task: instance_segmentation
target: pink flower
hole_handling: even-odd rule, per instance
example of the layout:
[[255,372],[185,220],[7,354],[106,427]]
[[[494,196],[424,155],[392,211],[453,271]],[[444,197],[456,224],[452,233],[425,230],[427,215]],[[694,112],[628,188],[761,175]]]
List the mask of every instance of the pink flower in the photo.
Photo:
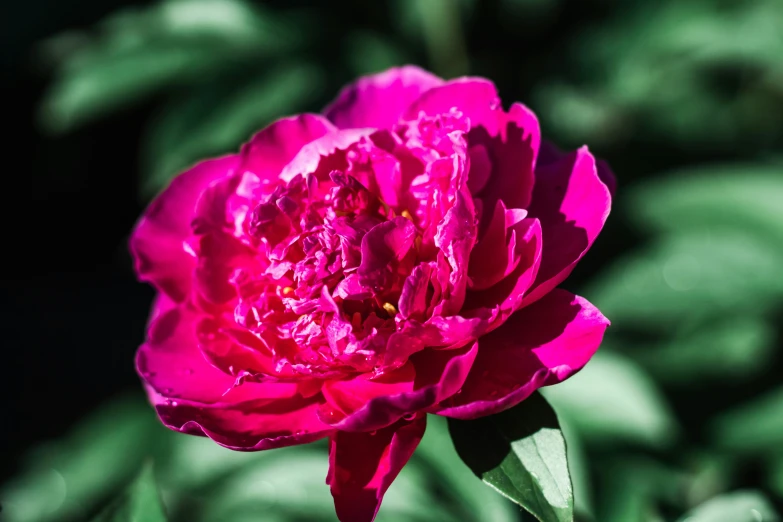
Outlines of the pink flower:
[[206,436],[228,448],[250,452],[330,438],[329,482],[340,520],[372,520],[388,487],[410,457],[424,433],[427,412],[466,420],[502,411],[522,401],[538,388],[562,381],[584,366],[599,345],[608,321],[584,299],[557,288],[593,243],[609,214],[611,174],[584,148],[566,155],[542,144],[536,116],[520,103],[503,110],[493,83],[480,77],[445,81],[410,65],[367,77],[345,88],[322,115],[306,114],[279,120],[255,135],[237,154],[204,161],[177,177],[146,211],[130,240],[139,277],[157,288],[147,342],[138,350],[137,367],[162,422],[172,430]]

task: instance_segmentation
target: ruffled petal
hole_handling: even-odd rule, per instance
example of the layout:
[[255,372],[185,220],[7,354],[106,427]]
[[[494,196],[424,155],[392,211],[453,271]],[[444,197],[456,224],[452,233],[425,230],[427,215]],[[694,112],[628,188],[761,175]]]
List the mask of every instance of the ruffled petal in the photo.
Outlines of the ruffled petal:
[[540,387],[561,382],[579,370],[588,362],[599,346],[609,322],[594,306],[582,298],[560,289],[556,289],[532,305],[514,314],[502,326],[480,339],[479,353],[461,392],[443,403],[432,412],[453,418],[470,419],[492,414],[505,410],[519,403]]
[[[467,293],[463,313],[470,315],[486,315],[487,310],[495,311],[491,322],[494,327],[501,323],[522,306],[524,297],[533,283],[540,269],[542,260],[542,229],[539,220],[534,218],[524,218],[510,228],[508,248],[510,252],[498,252],[495,257],[501,256],[501,260],[495,259],[496,263],[502,260],[504,255],[513,256],[515,265],[503,265],[504,273],[510,267],[514,268],[499,281],[491,286],[481,289],[470,289]],[[471,258],[471,271],[481,272],[485,269],[483,264],[479,263],[481,256],[477,254],[477,259]],[[490,237],[491,229],[484,237],[482,241]]]
[[303,146],[325,135],[338,130],[325,117],[315,114],[302,114],[277,120],[256,134],[241,148],[241,171],[247,170],[253,172],[262,180],[276,180],[284,167],[295,157]]
[[[301,175],[305,176],[318,171],[324,157],[335,156],[335,152],[345,150],[362,138],[374,133],[376,129],[368,128],[351,128],[327,134],[303,146],[293,159],[285,166],[280,174],[280,180],[288,182],[296,176]],[[321,169],[323,176],[328,176],[333,169],[344,170],[346,166],[344,155],[333,159],[334,165],[330,164]]]
[[130,241],[130,247],[135,263],[136,272],[141,280],[150,282],[161,292],[178,302],[185,300],[190,293],[192,276],[196,261],[194,256],[187,243],[191,235],[191,224],[197,203],[203,191],[215,181],[231,175],[239,165],[239,156],[233,155],[221,158],[204,161],[176,177],[171,183],[149,206],[137,224]]
[[523,305],[532,303],[554,288],[568,276],[598,236],[609,214],[611,206],[611,196],[609,190],[599,177],[594,158],[585,146],[556,161],[539,166],[536,170],[536,178],[533,200],[529,208],[530,216],[540,219],[543,233],[543,246],[541,266],[530,292],[524,299]]
[[169,428],[186,433],[208,436],[220,444],[238,450],[257,450],[309,442],[327,435],[331,428],[320,422],[315,413],[323,398],[297,383],[266,383],[244,382],[217,369],[206,361],[199,350],[196,331],[199,315],[189,304],[178,305],[163,295],[154,304],[148,340],[138,351],[136,359],[137,371],[144,381],[147,392],[163,423]]
[[337,516],[341,522],[370,522],[374,519],[379,509],[383,496],[400,471],[411,457],[423,436],[426,426],[426,415],[421,415],[410,421],[402,420],[386,428],[371,432],[335,432],[330,439],[329,471],[327,477],[327,483],[330,487],[334,499]]
[[524,222],[527,211],[520,209],[507,209],[501,200],[497,200],[493,215],[486,232],[470,253],[469,273],[470,281],[469,288],[476,290],[484,290],[496,284],[506,277],[518,266],[523,249],[517,249],[517,234],[524,235],[529,226]]
[[352,379],[328,382],[323,385],[323,394],[327,401],[320,413],[322,420],[336,429],[348,431],[365,431],[383,428],[392,424],[404,416],[424,410],[444,400],[458,392],[466,378],[478,351],[478,343],[473,342],[461,348],[452,350],[425,350],[411,356],[408,366],[398,370],[383,383],[374,383],[362,375]]
[[205,406],[195,405],[176,399],[165,398],[148,387],[148,395],[164,425],[172,430],[193,435],[206,436],[222,446],[238,451],[257,451],[307,443],[323,438],[332,432],[331,428],[319,420],[317,413],[321,398],[317,396],[306,398],[300,396],[284,399],[266,399],[227,404],[220,404]]
[[406,118],[415,119],[421,111],[430,116],[447,113],[456,108],[471,121],[468,135],[469,155],[471,162],[468,184],[472,194],[483,201],[483,212],[481,217],[479,231],[483,234],[491,219],[498,200],[502,200],[508,208],[526,209],[530,203],[534,182],[534,167],[541,141],[539,124],[534,114],[522,104],[514,103],[507,113],[503,110],[496,88],[491,81],[481,78],[459,78],[429,90],[406,112]]
[[392,68],[380,73],[363,77],[343,89],[335,100],[324,111],[327,118],[340,128],[372,127],[380,129],[389,128],[397,122],[402,114],[421,94],[434,87],[443,83],[442,79],[416,66],[405,66]]
[[483,78],[465,77],[447,81],[440,86],[434,87],[425,92],[405,111],[404,119],[415,120],[421,111],[430,117],[449,113],[454,107],[469,118],[471,128],[484,127],[490,135],[497,135],[499,127],[498,110],[502,111],[500,99],[495,86],[491,81]]

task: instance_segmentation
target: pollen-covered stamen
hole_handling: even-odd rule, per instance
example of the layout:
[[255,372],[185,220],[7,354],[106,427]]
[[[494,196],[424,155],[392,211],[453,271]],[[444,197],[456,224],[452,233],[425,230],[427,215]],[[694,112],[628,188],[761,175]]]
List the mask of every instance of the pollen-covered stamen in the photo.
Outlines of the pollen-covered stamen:
[[385,302],[382,306],[383,309],[392,317],[393,317],[397,314],[397,310],[395,306],[391,303],[389,302]]

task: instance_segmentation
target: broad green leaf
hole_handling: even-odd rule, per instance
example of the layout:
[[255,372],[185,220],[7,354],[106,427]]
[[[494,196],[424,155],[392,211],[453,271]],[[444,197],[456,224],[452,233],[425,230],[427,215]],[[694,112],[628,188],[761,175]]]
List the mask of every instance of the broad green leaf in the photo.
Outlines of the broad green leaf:
[[626,205],[632,217],[644,225],[671,232],[723,228],[730,228],[758,237],[772,239],[783,251],[783,212],[783,165],[748,164],[744,165],[720,165],[676,172],[663,178],[658,178],[638,186],[629,192]]
[[143,158],[144,168],[140,193],[149,198],[166,185],[178,173],[199,160],[212,156],[236,152],[243,142],[247,141],[253,133],[277,118],[301,111],[307,103],[318,95],[322,80],[322,72],[317,66],[292,63],[268,71],[258,78],[235,87],[212,86],[201,89],[194,94],[179,100],[173,100],[153,123],[144,143]]
[[152,409],[140,395],[111,401],[79,424],[64,438],[39,448],[29,456],[21,474],[4,485],[0,491],[3,507],[4,522],[50,522],[76,519],[84,516],[134,475],[145,457],[154,450],[163,450],[161,436],[166,431],[159,424]]
[[502,494],[520,505],[542,522],[563,522],[573,520],[574,512],[572,486],[567,463],[565,441],[559,426],[555,413],[540,394],[535,393],[530,397],[513,408],[497,414],[469,421],[449,419],[449,430],[455,447],[460,457],[479,478]]
[[541,390],[544,395],[558,412],[586,441],[601,444],[610,444],[617,441],[627,441],[657,447],[667,446],[676,438],[679,428],[667,404],[654,382],[632,361],[617,353],[601,350],[592,359],[584,369],[563,383]]
[[729,313],[739,309],[749,313],[767,310],[783,300],[783,279],[779,276],[783,258],[778,247],[769,241],[763,242],[746,232],[722,229],[711,229],[707,231],[690,231],[665,237],[646,248],[640,249],[610,266],[591,286],[586,294],[615,324],[658,328],[692,316],[695,310],[702,314]]
[[780,449],[783,445],[783,388],[779,388],[723,414],[716,419],[712,427],[713,439],[719,447],[742,452],[762,452],[768,450]]
[[95,518],[93,522],[165,522],[167,518],[159,495],[151,464],[147,464],[138,476],[124,493]]
[[490,520],[494,522],[513,522],[518,520],[518,508],[502,496],[493,494],[483,487],[477,487],[481,483],[476,477],[459,459],[451,442],[446,419],[435,415],[429,415],[426,433],[414,455],[414,459],[421,459],[432,468],[432,480],[442,483],[444,491],[450,496],[449,504],[458,509],[462,520]]
[[594,513],[593,498],[593,491],[590,482],[590,470],[588,464],[588,457],[582,440],[578,431],[566,417],[560,415],[558,418],[562,432],[566,442],[568,467],[572,482],[575,512],[579,521],[579,514],[592,518]]
[[738,379],[756,374],[767,368],[770,360],[775,354],[775,331],[765,317],[752,316],[744,317],[715,318],[710,316],[693,330],[676,334],[673,339],[658,346],[648,346],[626,351],[659,381],[691,386],[695,383],[707,380],[715,380]]
[[702,504],[689,512],[678,521],[680,522],[778,522],[780,519],[770,502],[759,492],[748,490],[746,491],[737,491],[718,496]]

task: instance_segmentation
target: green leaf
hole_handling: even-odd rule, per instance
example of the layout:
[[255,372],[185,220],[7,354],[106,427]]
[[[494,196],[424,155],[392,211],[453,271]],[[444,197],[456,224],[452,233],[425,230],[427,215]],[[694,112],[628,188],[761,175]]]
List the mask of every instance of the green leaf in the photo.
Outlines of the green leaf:
[[682,232],[687,230],[722,229],[731,229],[762,238],[777,240],[773,245],[783,245],[783,207],[780,203],[783,199],[783,165],[748,164],[744,165],[720,165],[676,172],[637,186],[629,192],[625,205],[631,216],[647,227],[670,232]]
[[779,388],[723,414],[714,421],[712,428],[713,441],[720,447],[740,452],[762,452],[768,450],[774,450],[783,447],[783,388]]
[[578,431],[566,417],[559,415],[560,427],[566,442],[568,467],[572,482],[575,512],[578,521],[580,514],[592,519],[594,512],[592,493],[592,488],[590,482],[590,470],[588,464],[588,457],[581,437]]
[[678,426],[668,406],[656,385],[635,363],[623,356],[604,349],[598,352],[583,370],[566,381],[555,386],[547,388],[541,391],[561,416],[567,420],[586,441],[601,444],[610,444],[620,440],[657,447],[664,447],[673,442],[678,433]]
[[95,518],[93,522],[165,522],[167,518],[159,495],[151,463],[148,463],[123,495],[109,506]]
[[153,450],[166,451],[161,436],[167,431],[159,425],[152,408],[139,396],[125,397],[109,402],[79,424],[65,438],[40,447],[28,457],[20,475],[3,485],[0,494],[3,501],[3,515],[8,522],[47,522],[82,518],[136,473],[145,457]]
[[718,496],[700,505],[678,520],[680,522],[777,522],[781,520],[767,499],[759,492],[749,490],[745,491],[737,491]]
[[481,483],[472,472],[459,460],[451,442],[446,418],[435,415],[429,415],[426,433],[414,455],[414,459],[421,459],[432,468],[432,481],[441,484],[443,489],[449,496],[448,504],[455,507],[460,520],[490,520],[494,522],[514,522],[518,520],[518,508],[502,496],[487,493],[486,487],[477,487]]
[[235,152],[254,133],[275,119],[301,111],[308,102],[318,95],[322,80],[321,68],[307,64],[290,63],[268,71],[259,78],[238,85],[210,86],[202,89],[191,95],[172,102],[153,123],[144,141],[142,184],[140,189],[143,196],[150,197],[167,185],[174,176],[197,161],[212,156]]
[[460,457],[479,478],[502,494],[520,505],[542,522],[563,522],[573,520],[574,513],[572,486],[567,463],[565,441],[560,429],[555,413],[540,394],[536,393],[517,406],[498,414],[469,421],[449,419],[449,428],[454,445]]
[[97,31],[81,37],[77,44],[68,46],[71,52],[61,52],[63,42],[74,42],[74,35],[64,35],[44,45],[42,52],[58,63],[56,78],[42,103],[40,117],[43,126],[52,132],[66,132],[86,122],[128,105],[165,87],[200,82],[206,77],[212,78],[234,68],[258,67],[266,57],[278,55],[294,47],[303,32],[290,30],[290,23],[239,0],[170,0],[144,9],[122,11],[106,19]]
[[761,312],[776,306],[783,298],[783,279],[779,276],[783,258],[779,248],[768,241],[762,241],[747,232],[724,229],[711,229],[702,231],[689,231],[662,238],[652,245],[638,250],[615,263],[596,280],[586,294],[615,324],[660,329],[662,325],[671,325],[693,316],[694,311],[707,315],[730,313],[739,309],[749,313]]

